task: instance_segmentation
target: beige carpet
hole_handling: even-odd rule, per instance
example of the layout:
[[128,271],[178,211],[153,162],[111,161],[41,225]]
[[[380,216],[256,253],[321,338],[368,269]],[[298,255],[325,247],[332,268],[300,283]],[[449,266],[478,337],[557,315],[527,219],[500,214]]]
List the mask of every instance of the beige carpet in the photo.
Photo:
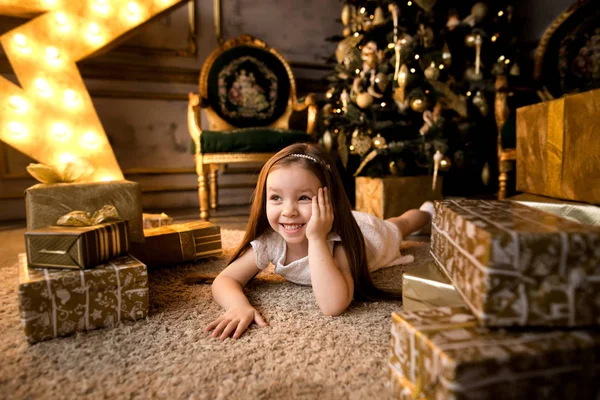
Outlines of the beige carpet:
[[[259,328],[254,325],[239,339],[222,341],[208,337],[202,329],[222,311],[211,299],[210,286],[206,284],[186,285],[184,279],[195,272],[216,273],[224,266],[225,258],[211,258],[195,264],[150,271],[150,313],[146,320],[122,324],[116,328],[92,331],[29,346],[25,340],[19,320],[17,298],[18,279],[15,254],[13,263],[0,263],[0,328],[1,332],[0,397],[8,399],[76,399],[91,398],[142,399],[150,398],[179,399],[267,398],[282,399],[386,399],[391,397],[387,368],[391,312],[401,310],[400,302],[355,303],[340,317],[322,317],[310,288],[291,284],[269,271],[259,274],[246,290],[250,300],[270,323],[269,327]],[[375,273],[375,280],[384,287],[400,288],[402,267],[394,267]],[[407,242],[406,253],[415,255],[416,263],[428,262],[427,243]],[[223,230],[225,247],[233,247],[241,238],[242,231]]]

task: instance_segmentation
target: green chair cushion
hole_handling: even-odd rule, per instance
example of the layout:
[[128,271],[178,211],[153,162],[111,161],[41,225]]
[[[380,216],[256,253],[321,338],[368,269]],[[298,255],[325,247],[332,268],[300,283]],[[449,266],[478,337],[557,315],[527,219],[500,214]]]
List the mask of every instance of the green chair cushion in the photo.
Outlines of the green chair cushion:
[[243,128],[225,131],[203,131],[201,138],[202,153],[232,153],[276,152],[289,145],[300,142],[313,142],[312,137],[305,132],[293,130],[266,128]]
[[211,106],[220,117],[233,126],[243,128],[269,125],[278,119],[286,110],[291,89],[289,75],[283,63],[273,54],[262,49],[251,46],[238,46],[221,53],[211,66],[208,77],[208,101]]

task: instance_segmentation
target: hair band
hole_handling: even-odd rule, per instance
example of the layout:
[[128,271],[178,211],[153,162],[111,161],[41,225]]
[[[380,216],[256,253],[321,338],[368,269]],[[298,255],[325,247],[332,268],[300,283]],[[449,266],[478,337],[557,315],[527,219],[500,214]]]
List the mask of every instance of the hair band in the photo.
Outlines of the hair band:
[[319,164],[330,171],[331,171],[331,169],[330,165],[323,161],[321,161],[314,157],[310,155],[297,153],[293,153],[288,155],[288,156],[293,157],[308,159],[309,160]]

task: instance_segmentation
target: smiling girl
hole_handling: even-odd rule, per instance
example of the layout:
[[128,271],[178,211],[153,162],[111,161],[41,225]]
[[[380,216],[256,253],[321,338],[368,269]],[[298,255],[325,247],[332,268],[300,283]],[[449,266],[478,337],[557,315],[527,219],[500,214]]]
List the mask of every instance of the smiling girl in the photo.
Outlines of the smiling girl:
[[206,333],[212,331],[212,337],[239,337],[252,322],[265,327],[266,322],[243,293],[243,287],[271,262],[275,267],[275,272],[292,282],[303,285],[311,285],[318,305],[323,314],[335,316],[344,312],[352,300],[369,300],[398,298],[400,294],[383,291],[374,286],[370,272],[385,267],[412,262],[413,256],[402,256],[399,249],[402,238],[424,227],[431,220],[430,212],[411,210],[398,217],[382,220],[372,215],[352,210],[342,185],[341,179],[327,152],[319,146],[305,143],[288,146],[274,155],[263,167],[259,176],[251,209],[251,214],[244,238],[225,269],[215,279],[212,285],[213,298],[227,311],[205,328]]

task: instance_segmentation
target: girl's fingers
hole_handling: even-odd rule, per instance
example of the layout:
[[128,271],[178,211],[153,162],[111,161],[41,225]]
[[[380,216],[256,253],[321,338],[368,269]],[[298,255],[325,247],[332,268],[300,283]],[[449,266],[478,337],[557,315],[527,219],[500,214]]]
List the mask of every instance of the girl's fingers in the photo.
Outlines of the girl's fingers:
[[214,321],[212,322],[203,329],[205,330],[203,331],[208,332],[217,326],[221,322],[222,318],[221,316]]
[[216,327],[211,335],[211,337],[215,338],[219,336],[230,321],[231,320],[222,320]]
[[246,319],[241,321],[240,321],[232,337],[234,339],[238,339],[241,335],[248,327],[252,321],[252,319]]
[[238,326],[240,321],[238,320],[232,320],[225,328],[222,333],[220,337],[221,340],[223,340],[230,336],[232,332],[234,332]]
[[314,196],[312,199],[312,216],[319,218],[319,211],[318,196]]

